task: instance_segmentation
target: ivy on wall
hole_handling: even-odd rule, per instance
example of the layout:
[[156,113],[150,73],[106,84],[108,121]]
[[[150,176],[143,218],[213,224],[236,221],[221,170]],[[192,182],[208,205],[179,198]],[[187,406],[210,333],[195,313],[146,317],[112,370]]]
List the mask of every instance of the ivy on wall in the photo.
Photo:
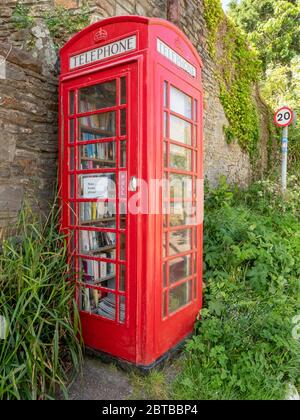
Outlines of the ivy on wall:
[[237,139],[242,149],[248,152],[251,158],[255,156],[260,135],[259,130],[259,119],[255,101],[253,97],[253,86],[258,80],[261,70],[261,64],[255,51],[249,47],[243,34],[225,15],[222,8],[220,0],[204,0],[204,15],[207,25],[209,33],[208,38],[208,45],[209,51],[212,57],[217,64],[218,70],[218,77],[220,85],[220,99],[230,126],[223,127],[227,142],[230,143]]
[[[76,33],[90,24],[90,10],[87,3],[83,3],[80,9],[76,10],[71,10],[61,6],[59,6],[52,8],[45,14],[44,19],[49,29],[51,35],[56,45],[59,46],[65,42],[65,38]],[[34,24],[34,19],[31,15],[30,7],[18,2],[13,12],[12,21],[17,29],[22,29],[31,28]]]

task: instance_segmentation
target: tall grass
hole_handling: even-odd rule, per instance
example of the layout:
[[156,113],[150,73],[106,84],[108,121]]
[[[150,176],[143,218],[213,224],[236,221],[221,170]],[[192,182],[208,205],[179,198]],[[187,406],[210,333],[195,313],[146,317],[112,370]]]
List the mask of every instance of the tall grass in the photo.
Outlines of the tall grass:
[[19,240],[14,239],[3,243],[0,258],[0,314],[6,320],[7,330],[4,334],[3,318],[0,345],[0,400],[7,400],[17,399],[21,400],[54,399],[58,392],[67,397],[67,384],[74,373],[74,368],[80,367],[82,359],[78,311],[74,299],[74,286],[69,278],[66,256],[67,252],[64,237],[59,233],[56,210],[52,210],[48,220],[43,222],[34,218],[27,208],[22,211],[17,229]]

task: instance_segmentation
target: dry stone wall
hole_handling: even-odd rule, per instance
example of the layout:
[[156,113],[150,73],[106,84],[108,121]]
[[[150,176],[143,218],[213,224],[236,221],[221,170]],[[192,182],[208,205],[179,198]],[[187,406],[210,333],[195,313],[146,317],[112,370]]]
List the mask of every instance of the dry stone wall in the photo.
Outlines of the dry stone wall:
[[[72,13],[79,13],[82,5],[82,0],[59,0],[21,1],[22,4],[30,8],[30,14],[34,19],[34,23],[30,29],[18,29],[11,18],[18,1],[12,0],[0,0],[0,55],[5,57],[12,48],[7,60],[7,70],[6,79],[0,81],[0,227],[16,219],[24,196],[28,196],[37,208],[45,209],[51,198],[56,176],[57,142],[57,83],[56,79],[57,59],[55,47],[43,18],[46,12],[56,6],[63,6],[70,9]],[[203,79],[205,94],[204,111],[205,175],[212,184],[216,184],[221,174],[226,175],[229,181],[245,185],[250,181],[252,174],[251,164],[248,155],[242,151],[237,143],[227,144],[223,131],[224,125],[229,125],[219,98],[219,88],[216,76],[216,66],[209,55],[206,40],[208,35],[204,17],[203,0],[137,0],[116,1],[112,0],[88,0],[90,18],[91,22],[117,15],[133,14],[158,17],[171,20],[181,28],[191,40],[201,55],[204,64]],[[266,151],[266,141],[268,130],[264,116],[266,110],[257,93],[255,93],[261,118],[262,131],[261,151],[263,167],[267,164]]]

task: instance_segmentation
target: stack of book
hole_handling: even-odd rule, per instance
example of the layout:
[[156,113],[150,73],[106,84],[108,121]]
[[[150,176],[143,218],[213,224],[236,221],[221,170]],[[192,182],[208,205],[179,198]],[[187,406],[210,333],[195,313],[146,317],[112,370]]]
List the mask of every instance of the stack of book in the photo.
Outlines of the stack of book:
[[106,232],[84,231],[80,231],[80,240],[81,252],[85,254],[93,253],[100,253],[102,248],[109,249],[114,248],[116,244],[116,233]]
[[81,203],[81,222],[89,224],[88,223],[93,221],[111,218],[115,215],[115,212],[114,203],[106,202],[96,202],[98,203],[84,202],[86,203]]
[[[115,295],[111,294],[108,294],[107,296],[99,301],[97,313],[101,316],[114,320],[116,319],[116,302]],[[122,301],[120,304],[120,322],[124,323],[125,317],[125,305]]]
[[92,144],[82,147],[81,166],[81,170],[94,169],[105,168],[110,167],[114,168],[116,164],[115,157],[115,142],[106,142],[104,143]]

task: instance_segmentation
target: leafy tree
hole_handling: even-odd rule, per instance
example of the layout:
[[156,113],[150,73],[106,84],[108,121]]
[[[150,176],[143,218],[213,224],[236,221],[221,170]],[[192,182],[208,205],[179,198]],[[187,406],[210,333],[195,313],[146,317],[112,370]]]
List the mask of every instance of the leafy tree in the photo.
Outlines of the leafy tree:
[[269,64],[273,64],[288,65],[294,57],[300,53],[300,0],[243,0],[239,2],[236,0],[232,0],[230,4],[229,14],[237,24],[249,34],[249,39],[258,49],[266,70]]

